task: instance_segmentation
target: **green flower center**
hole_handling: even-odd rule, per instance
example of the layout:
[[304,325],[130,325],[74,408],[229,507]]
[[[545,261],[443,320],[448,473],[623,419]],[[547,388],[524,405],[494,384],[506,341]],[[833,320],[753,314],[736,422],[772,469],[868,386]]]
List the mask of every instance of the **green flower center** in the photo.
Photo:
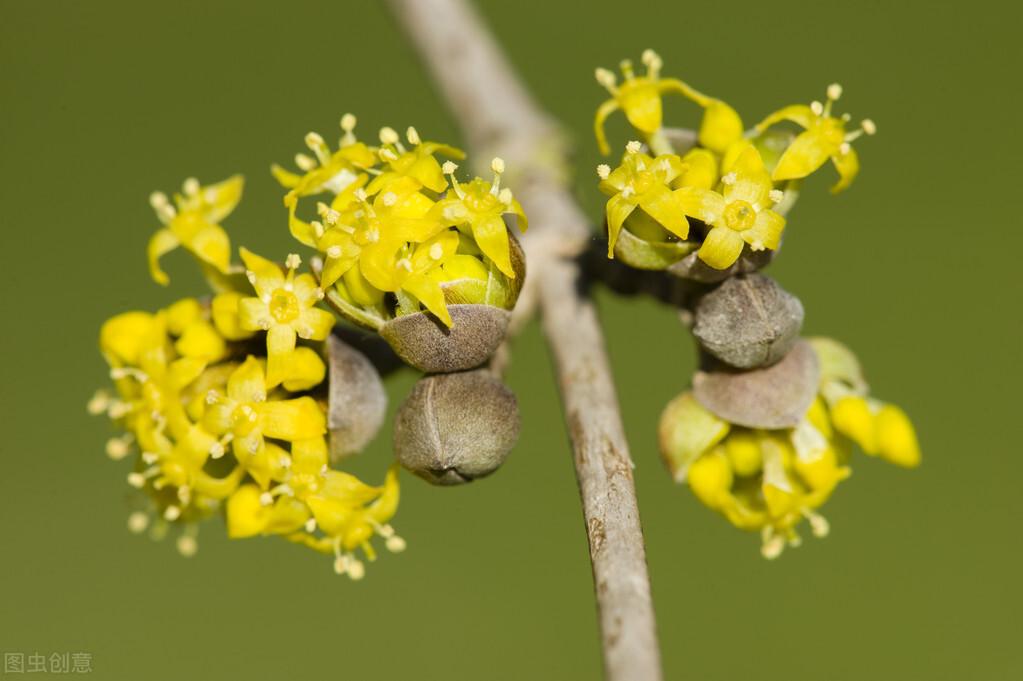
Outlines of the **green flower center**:
[[756,219],[756,212],[750,204],[741,200],[730,202],[725,209],[723,217],[726,226],[735,231],[745,231],[752,228]]
[[282,288],[280,288],[273,292],[269,307],[270,313],[278,323],[285,324],[290,322],[298,318],[300,311],[300,306],[297,298],[293,293]]

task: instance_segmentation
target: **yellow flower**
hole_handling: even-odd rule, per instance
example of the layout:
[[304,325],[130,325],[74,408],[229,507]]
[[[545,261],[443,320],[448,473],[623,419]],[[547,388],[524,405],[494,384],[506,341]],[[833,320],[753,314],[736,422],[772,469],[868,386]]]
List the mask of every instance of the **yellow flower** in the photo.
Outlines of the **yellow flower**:
[[266,449],[264,438],[292,441],[320,436],[326,433],[326,422],[323,410],[313,398],[306,396],[288,400],[268,398],[263,362],[250,355],[227,379],[226,394],[211,389],[205,397],[208,405],[201,424],[210,432],[220,437],[212,452],[215,459],[224,454],[224,445],[231,443],[237,459],[265,490],[269,485],[271,467],[261,466],[255,471],[247,465],[250,459],[258,459]]
[[370,201],[366,192],[359,190],[355,192],[353,204],[342,213],[326,207],[321,212],[325,225],[313,223],[316,248],[325,255],[320,284],[325,289],[343,276],[358,262],[362,268],[387,265],[400,244],[410,241],[424,242],[445,227],[431,212],[436,203],[421,193],[419,181],[409,177],[397,178]]
[[275,164],[271,168],[272,175],[285,187],[290,190],[285,200],[287,206],[301,197],[327,192],[339,195],[355,183],[367,181],[365,170],[374,166],[377,159],[375,151],[363,143],[357,141],[354,134],[356,119],[352,114],[345,114],[340,121],[343,132],[337,152],[332,152],[321,135],[312,131],[305,136],[306,145],[314,153],[315,158],[302,154],[296,154],[295,162],[304,174],[292,173]]
[[826,338],[813,338],[811,341],[821,367],[821,393],[826,401],[835,430],[852,440],[868,455],[877,456],[897,465],[907,468],[917,467],[921,461],[921,453],[913,425],[903,410],[896,406],[882,402],[869,396],[869,389],[863,378],[859,362],[850,350],[836,341]]
[[528,226],[527,218],[520,204],[513,196],[511,190],[500,186],[501,176],[505,170],[504,160],[495,157],[490,165],[495,178],[491,184],[478,177],[463,185],[453,176],[458,166],[449,161],[444,164],[443,170],[450,178],[454,196],[450,193],[435,206],[434,213],[445,226],[454,226],[467,235],[471,235],[482,252],[508,278],[514,279],[516,275],[511,263],[508,230],[504,218],[505,213],[517,216],[519,229],[524,232]]
[[378,290],[399,294],[399,313],[419,309],[403,310],[401,295],[406,293],[411,295],[428,310],[450,327],[452,322],[441,286],[437,278],[431,276],[431,271],[443,265],[446,260],[454,255],[459,243],[458,232],[447,230],[422,243],[411,244],[402,239],[395,242],[381,242],[380,254],[390,254],[389,259],[371,258],[362,262],[361,271],[369,283]]
[[811,406],[806,415],[794,428],[775,430],[754,430],[730,424],[705,408],[688,392],[670,402],[661,419],[661,451],[677,482],[686,481],[694,495],[706,506],[720,513],[738,528],[762,532],[762,554],[768,558],[777,557],[786,545],[798,545],[800,540],[795,528],[804,518],[808,520],[815,536],[825,536],[828,531],[827,521],[815,511],[829,498],[839,482],[848,477],[850,470],[844,463],[845,456],[836,442],[825,409],[818,402]]
[[699,219],[711,227],[698,253],[701,260],[717,269],[726,269],[737,260],[746,243],[754,250],[773,249],[778,247],[786,219],[768,207],[782,199],[781,192],[774,189],[770,178],[756,149],[750,146],[742,153],[731,172],[722,177],[723,193],[697,187],[683,187],[675,191],[686,215]]
[[203,187],[192,177],[184,182],[183,193],[174,195],[175,208],[163,192],[154,192],[150,197],[150,201],[159,219],[165,226],[154,234],[148,245],[148,258],[151,275],[156,282],[165,285],[170,281],[159,265],[159,259],[165,254],[182,245],[204,263],[225,274],[230,270],[230,242],[226,233],[218,223],[232,211],[241,199],[244,178],[237,175],[219,183]]
[[441,153],[448,157],[461,160],[466,156],[461,150],[445,144],[421,140],[415,128],[410,126],[405,134],[412,149],[408,149],[402,144],[398,135],[393,129],[386,127],[381,129],[380,134],[381,147],[379,154],[389,168],[375,177],[367,188],[367,193],[371,195],[378,193],[399,178],[412,178],[421,186],[437,194],[443,193],[448,186],[440,164],[433,155]]
[[175,349],[180,356],[201,359],[207,362],[215,362],[227,356],[227,345],[224,338],[217,330],[211,322],[208,314],[195,298],[185,298],[175,303],[166,309],[167,329],[171,334],[178,337],[174,344]]
[[311,274],[295,275],[295,269],[300,265],[301,259],[295,254],[288,255],[286,273],[276,264],[243,248],[240,253],[247,268],[247,274],[258,296],[239,300],[239,325],[245,330],[267,330],[268,367],[266,381],[268,387],[273,387],[289,379],[288,362],[296,349],[297,337],[315,340],[325,340],[333,327],[334,319],[330,312],[314,307],[323,295]]
[[598,167],[601,191],[611,196],[606,205],[608,232],[608,257],[613,258],[615,245],[624,222],[636,208],[640,208],[656,222],[683,240],[687,238],[689,227],[678,195],[672,192],[669,186],[685,169],[681,159],[672,153],[652,158],[640,151],[640,142],[634,141],[628,144],[620,166],[612,171],[605,164]]
[[830,158],[841,178],[830,190],[835,194],[850,186],[859,170],[859,158],[850,143],[863,134],[873,135],[877,128],[871,119],[863,119],[858,130],[846,132],[845,126],[849,119],[848,114],[836,119],[831,114],[832,105],[841,97],[842,89],[838,84],[832,84],[828,89],[825,104],[815,101],[808,106],[800,105],[788,106],[769,115],[755,127],[760,134],[771,126],[783,121],[791,121],[805,129],[792,142],[782,155],[772,174],[775,181],[803,178],[818,169]]
[[662,125],[662,108],[661,95],[672,92],[680,94],[703,107],[705,112],[699,135],[700,144],[719,153],[742,135],[743,129],[739,116],[730,106],[719,100],[700,93],[681,80],[671,78],[663,79],[659,76],[663,63],[660,57],[652,50],[644,50],[642,60],[647,68],[646,76],[635,76],[631,60],[620,62],[624,80],[620,85],[612,71],[601,68],[596,69],[596,79],[613,96],[598,108],[595,118],[594,129],[600,151],[607,156],[610,152],[604,129],[605,121],[611,113],[620,109],[624,111],[630,123],[649,138],[660,130]]

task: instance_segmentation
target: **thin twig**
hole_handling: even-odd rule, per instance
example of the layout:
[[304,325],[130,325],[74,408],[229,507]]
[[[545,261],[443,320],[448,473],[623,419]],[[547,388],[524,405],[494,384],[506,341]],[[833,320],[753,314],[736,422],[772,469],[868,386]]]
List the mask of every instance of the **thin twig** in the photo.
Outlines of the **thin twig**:
[[614,385],[594,305],[582,289],[580,269],[573,256],[582,251],[591,234],[587,219],[565,186],[564,155],[558,128],[534,103],[482,22],[465,0],[389,0],[394,14],[413,40],[466,134],[467,140],[478,160],[488,161],[491,155],[503,157],[515,175],[508,178],[534,226],[523,239],[529,271],[524,294],[517,311],[520,323],[538,302],[543,318],[543,327],[556,364],[565,413],[570,432],[589,543],[600,620],[606,677],[611,681],[656,681],[661,679],[660,658],[632,469]]

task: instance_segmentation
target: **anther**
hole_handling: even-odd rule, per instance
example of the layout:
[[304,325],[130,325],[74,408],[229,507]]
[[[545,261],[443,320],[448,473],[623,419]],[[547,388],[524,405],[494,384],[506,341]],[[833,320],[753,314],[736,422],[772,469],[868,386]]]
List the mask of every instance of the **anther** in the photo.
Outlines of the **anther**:
[[609,177],[611,170],[610,166],[607,164],[599,164],[596,169],[597,175],[601,178],[599,179],[605,180]]
[[312,171],[317,166],[317,162],[310,157],[301,153],[295,155],[294,162],[302,170],[306,172]]
[[130,451],[130,441],[126,437],[122,438],[112,438],[107,441],[105,449],[108,456],[114,460],[120,460],[126,457]]
[[347,571],[349,578],[355,581],[361,580],[365,575],[365,568],[363,563],[357,559],[350,557],[348,562]]
[[384,148],[379,151],[380,157],[384,160],[394,162],[398,157],[396,153],[390,149]]
[[861,121],[861,128],[865,134],[869,135],[868,136],[876,134],[877,130],[876,125],[873,120],[868,118]]
[[442,166],[442,170],[443,174],[448,175],[453,175],[457,169],[458,165],[451,161],[445,161]]
[[781,190],[775,189],[770,191],[768,195],[771,202],[776,204],[782,202],[784,198],[784,192]]
[[642,150],[642,145],[638,140],[633,140],[628,142],[626,146],[626,151],[633,154],[638,153]]
[[494,173],[499,175],[505,172],[505,164],[502,158],[498,157],[492,158],[491,168]]
[[429,255],[431,259],[436,260],[440,260],[443,256],[443,248],[440,243],[434,243],[429,250]]
[[290,253],[286,259],[285,264],[289,269],[293,270],[299,268],[301,264],[301,257],[295,253]]
[[169,206],[169,201],[167,195],[164,193],[159,191],[155,191],[150,194],[149,199],[150,204],[154,209],[158,210],[165,206]]
[[732,185],[737,181],[737,177],[735,172],[729,172],[721,178],[722,183],[726,185]]
[[306,522],[304,526],[305,531],[309,533],[313,533],[317,528],[317,524],[315,518],[309,518]]
[[398,143],[400,139],[396,131],[392,128],[385,126],[380,129],[379,134],[379,139],[382,144],[393,145]]
[[513,195],[510,189],[504,187],[498,194],[498,199],[501,203],[507,207],[510,207],[514,199]]
[[340,120],[340,128],[346,133],[351,133],[357,125],[357,117],[350,113],[345,113]]
[[112,402],[110,395],[105,391],[99,389],[87,403],[87,412],[92,415],[98,415],[106,412]]
[[397,195],[393,192],[388,191],[381,195],[381,201],[384,206],[390,207],[396,204],[398,199]]
[[148,514],[140,511],[137,511],[130,514],[127,522],[129,531],[135,534],[142,534],[148,526],[150,520]]
[[386,539],[385,545],[388,550],[393,553],[400,553],[406,549],[407,545],[404,539],[396,535],[392,535]]
[[406,131],[406,136],[409,143],[414,146],[421,144],[421,139],[415,127],[409,126]]
[[181,514],[181,510],[178,506],[174,505],[168,505],[163,514],[164,519],[168,521],[172,522],[178,519]]
[[396,262],[395,268],[399,269],[403,269],[408,272],[412,272],[412,265],[411,261],[407,258],[402,258]]
[[262,506],[269,506],[273,504],[273,495],[269,492],[263,492],[260,496],[259,500]]
[[842,86],[837,83],[833,83],[828,86],[826,94],[828,99],[833,101],[838,100],[842,96],[843,90]]
[[597,68],[595,71],[595,77],[598,83],[603,87],[613,92],[616,88],[617,82],[617,78],[613,72],[604,68]]
[[817,116],[821,116],[824,111],[824,107],[822,103],[818,101],[813,101],[810,105],[811,111]]
[[317,151],[325,145],[325,141],[321,135],[313,131],[307,133],[304,139],[305,143],[310,150]]
[[191,197],[198,195],[200,188],[200,184],[197,178],[193,177],[188,177],[183,183],[182,187],[185,195]]
[[185,557],[192,557],[197,553],[198,547],[197,539],[190,535],[180,535],[176,541],[176,548],[181,555]]
[[340,246],[335,245],[330,247],[326,250],[326,254],[329,258],[336,259],[340,258],[342,254],[342,250]]

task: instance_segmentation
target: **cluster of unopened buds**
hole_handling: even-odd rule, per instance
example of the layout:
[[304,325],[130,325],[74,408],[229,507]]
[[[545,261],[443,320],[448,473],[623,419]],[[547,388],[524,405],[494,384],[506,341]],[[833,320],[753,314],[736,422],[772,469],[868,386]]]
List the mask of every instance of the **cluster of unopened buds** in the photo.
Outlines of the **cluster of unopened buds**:
[[[835,83],[826,88],[826,101],[782,107],[746,131],[739,114],[725,102],[697,91],[682,80],[661,77],[662,59],[650,49],[643,54],[646,75],[635,75],[631,61],[621,62],[622,82],[609,70],[597,69],[596,79],[612,96],[596,111],[595,132],[601,152],[610,153],[603,127],[608,116],[621,109],[640,139],[628,142],[619,166],[599,165],[600,189],[610,197],[606,205],[607,255],[633,268],[672,276],[686,291],[674,300],[698,342],[701,364],[690,389],[671,401],[661,417],[660,442],[663,457],[677,482],[687,482],[699,500],[741,529],[761,532],[763,556],[773,558],[801,541],[796,526],[805,518],[815,536],[826,536],[830,526],[818,510],[849,472],[852,446],[906,468],[919,465],[920,453],[913,427],[902,409],[871,398],[855,355],[839,343],[825,338],[800,339],[804,311],[801,302],[759,271],[780,249],[787,215],[797,199],[802,180],[830,161],[840,176],[831,192],[846,190],[860,170],[854,139],[877,132],[869,118],[848,131],[850,116],[832,113],[843,89]],[[661,97],[677,93],[703,110],[697,131],[663,126]]]
[[[109,365],[114,389],[98,391],[89,404],[90,413],[108,415],[120,433],[107,442],[108,456],[133,462],[127,482],[139,491],[128,522],[130,530],[160,538],[172,532],[182,555],[195,554],[199,522],[223,514],[230,538],[276,535],[334,556],[335,571],[358,580],[365,574],[364,559],[375,560],[374,536],[394,553],[406,546],[390,524],[399,503],[399,463],[430,481],[448,485],[484,476],[499,467],[519,435],[516,397],[485,366],[502,341],[525,274],[523,254],[508,225],[526,229],[525,215],[509,189],[500,187],[504,161],[492,161],[493,180],[458,181],[456,164],[436,157],[462,159],[463,153],[448,145],[422,141],[414,128],[408,128],[405,145],[393,129],[382,128],[377,146],[356,140],[354,116],[345,115],[338,149],[331,149],[320,135],[309,132],[305,141],[313,155],[297,154],[298,173],[274,166],[271,171],[287,190],[284,200],[291,234],[314,252],[303,272],[303,257],[293,252],[280,263],[240,248],[241,263],[233,262],[230,240],[221,223],[241,200],[243,181],[239,175],[206,187],[189,178],[172,200],[158,191],[149,198],[163,226],[151,238],[147,256],[154,281],[169,284],[159,259],[181,246],[199,261],[212,292],[204,297],[183,299],[155,313],[132,311],[114,316],[101,327],[100,348]],[[399,410],[394,434],[396,457],[379,485],[370,485],[335,467],[373,441],[383,422],[387,403],[380,372],[396,357],[426,374]],[[343,339],[334,312],[366,333],[358,342],[391,353],[376,364]]]

